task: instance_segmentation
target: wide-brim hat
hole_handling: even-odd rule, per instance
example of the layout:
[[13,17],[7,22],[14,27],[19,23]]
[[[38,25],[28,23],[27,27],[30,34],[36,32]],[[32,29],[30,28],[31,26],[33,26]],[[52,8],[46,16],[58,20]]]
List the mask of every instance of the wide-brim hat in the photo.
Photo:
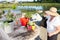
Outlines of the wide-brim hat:
[[57,8],[53,7],[52,6],[49,10],[49,11],[56,12],[57,12]]
[[49,11],[46,11],[44,12],[48,15],[54,16],[58,16],[60,14]]

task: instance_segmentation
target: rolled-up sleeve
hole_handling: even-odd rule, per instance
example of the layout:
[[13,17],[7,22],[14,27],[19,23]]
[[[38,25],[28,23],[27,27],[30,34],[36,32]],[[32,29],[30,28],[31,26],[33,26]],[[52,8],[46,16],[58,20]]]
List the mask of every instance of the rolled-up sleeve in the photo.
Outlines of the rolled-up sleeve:
[[55,27],[60,26],[60,18],[58,18],[54,21],[54,25]]

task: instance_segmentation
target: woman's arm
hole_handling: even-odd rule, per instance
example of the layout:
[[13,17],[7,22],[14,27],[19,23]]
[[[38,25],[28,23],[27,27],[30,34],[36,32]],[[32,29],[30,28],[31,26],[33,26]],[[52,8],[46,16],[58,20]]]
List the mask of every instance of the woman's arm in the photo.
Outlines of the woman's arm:
[[57,26],[55,31],[47,34],[49,35],[47,36],[51,36],[50,37],[59,33],[60,31],[60,26]]

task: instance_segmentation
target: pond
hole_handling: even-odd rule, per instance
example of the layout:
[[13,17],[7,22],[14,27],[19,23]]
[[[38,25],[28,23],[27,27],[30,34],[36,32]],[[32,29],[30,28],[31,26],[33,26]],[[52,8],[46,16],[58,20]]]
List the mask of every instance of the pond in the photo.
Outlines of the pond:
[[21,9],[30,10],[43,10],[43,6],[17,6],[16,9],[20,9],[21,11]]

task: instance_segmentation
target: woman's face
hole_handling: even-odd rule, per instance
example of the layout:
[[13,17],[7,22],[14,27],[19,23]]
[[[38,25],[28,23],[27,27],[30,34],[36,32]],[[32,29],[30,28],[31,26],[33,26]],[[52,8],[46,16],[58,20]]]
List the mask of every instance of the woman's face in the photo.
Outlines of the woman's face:
[[50,15],[45,13],[45,15],[44,15],[47,19],[51,17]]

